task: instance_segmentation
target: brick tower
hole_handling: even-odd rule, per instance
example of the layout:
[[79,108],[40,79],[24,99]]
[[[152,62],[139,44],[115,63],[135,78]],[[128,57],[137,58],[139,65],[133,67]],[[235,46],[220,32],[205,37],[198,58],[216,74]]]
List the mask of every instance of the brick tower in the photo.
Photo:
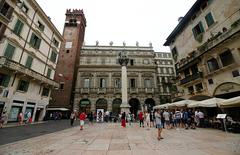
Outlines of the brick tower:
[[64,40],[61,45],[56,71],[55,75],[54,80],[60,84],[60,85],[59,89],[53,91],[52,94],[52,99],[50,103],[49,107],[63,107],[67,108],[72,109],[72,107],[74,96],[73,92],[77,76],[77,66],[79,63],[80,50],[83,44],[86,24],[86,20],[84,15],[83,10],[73,9],[74,10],[68,9],[66,11],[66,17],[65,24],[63,32],[63,36]]

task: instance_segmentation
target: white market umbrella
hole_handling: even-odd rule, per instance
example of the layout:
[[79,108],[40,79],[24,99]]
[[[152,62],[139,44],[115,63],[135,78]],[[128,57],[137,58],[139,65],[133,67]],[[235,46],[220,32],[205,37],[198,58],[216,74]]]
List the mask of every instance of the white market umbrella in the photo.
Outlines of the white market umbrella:
[[238,96],[233,98],[227,99],[218,103],[218,107],[223,108],[239,107],[240,107],[240,96]]
[[164,104],[158,105],[153,107],[153,109],[168,109],[169,103]]

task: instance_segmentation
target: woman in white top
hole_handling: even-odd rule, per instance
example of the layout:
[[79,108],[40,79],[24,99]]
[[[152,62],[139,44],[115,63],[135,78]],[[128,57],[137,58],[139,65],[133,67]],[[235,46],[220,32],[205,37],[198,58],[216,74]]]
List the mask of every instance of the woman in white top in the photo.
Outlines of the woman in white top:
[[149,129],[150,125],[150,115],[147,111],[146,113],[146,117],[145,115],[146,119],[147,126]]

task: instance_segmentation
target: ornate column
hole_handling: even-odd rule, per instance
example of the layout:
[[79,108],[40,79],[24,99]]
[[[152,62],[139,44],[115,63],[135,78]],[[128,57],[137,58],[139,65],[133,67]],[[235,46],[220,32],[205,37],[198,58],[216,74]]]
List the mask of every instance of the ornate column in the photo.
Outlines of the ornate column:
[[119,55],[118,60],[121,66],[122,66],[121,71],[121,83],[122,87],[121,91],[122,95],[122,102],[120,106],[121,110],[121,112],[124,112],[129,113],[130,107],[130,105],[128,103],[128,93],[127,86],[128,82],[127,77],[127,67],[126,67],[129,61],[129,57],[128,59],[126,52],[123,52],[123,51],[119,53]]
[[108,100],[107,106],[108,104],[107,109],[110,113],[112,110],[112,99],[110,97]]

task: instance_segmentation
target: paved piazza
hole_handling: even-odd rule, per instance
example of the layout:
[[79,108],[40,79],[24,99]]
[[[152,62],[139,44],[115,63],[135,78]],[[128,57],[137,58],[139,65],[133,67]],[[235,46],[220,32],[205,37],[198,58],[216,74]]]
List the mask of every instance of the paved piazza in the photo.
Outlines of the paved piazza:
[[182,129],[178,130],[174,129],[170,130],[164,130],[163,133],[164,140],[159,141],[155,138],[156,134],[156,129],[152,128],[149,130],[145,128],[140,128],[135,124],[124,129],[119,126],[121,124],[103,123],[101,124],[95,124],[91,126],[86,125],[84,130],[80,131],[79,127],[75,127],[53,133],[40,136],[4,145],[0,146],[0,154],[3,155],[69,155],[73,154],[75,155],[79,154],[88,155],[113,155],[117,154],[130,155],[153,155],[157,154],[166,155],[230,155],[240,155],[240,134],[225,133],[219,130],[207,129],[186,130]]

